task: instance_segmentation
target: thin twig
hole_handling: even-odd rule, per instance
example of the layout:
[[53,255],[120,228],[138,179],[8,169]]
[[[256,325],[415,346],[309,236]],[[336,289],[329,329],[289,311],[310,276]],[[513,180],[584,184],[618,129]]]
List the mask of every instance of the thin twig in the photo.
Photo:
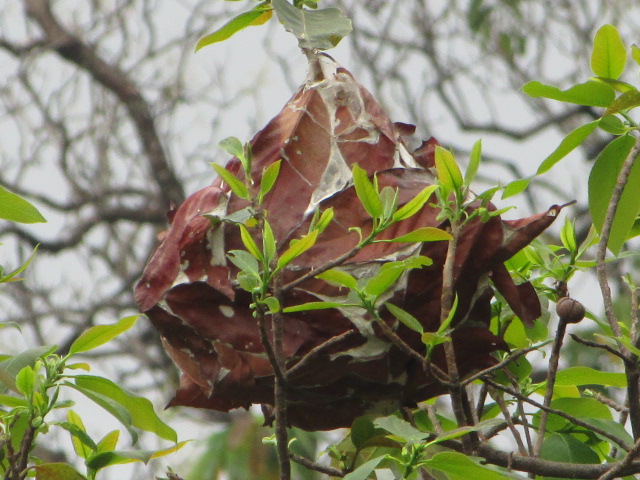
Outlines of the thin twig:
[[618,477],[620,472],[621,472],[633,462],[640,454],[640,439],[638,439],[631,450],[627,454],[621,461],[616,464],[609,470],[598,478],[598,480],[612,480]]
[[597,276],[604,302],[605,314],[609,324],[613,332],[616,336],[621,336],[621,330],[614,312],[611,291],[606,270],[606,253],[613,223],[619,202],[623,191],[629,179],[630,173],[636,158],[640,152],[640,139],[636,139],[635,143],[623,164],[615,184],[602,227],[596,255],[596,268]]
[[[523,400],[516,398],[516,413],[520,420],[520,424],[523,427],[529,456],[533,456],[534,450],[534,446],[531,434],[531,429],[527,417],[525,410]],[[505,369],[504,372],[509,378],[514,389],[519,393],[521,393],[519,383],[517,379],[513,376],[509,370]]]
[[571,338],[578,343],[582,344],[589,347],[601,349],[619,358],[625,362],[627,361],[627,358],[619,351],[615,349],[608,345],[590,341],[582,338],[574,334],[570,334]]
[[[447,368],[448,380],[450,384],[449,389],[454,415],[459,425],[474,425],[472,409],[467,403],[464,388],[460,383],[460,379],[453,342],[444,342],[444,349]],[[462,226],[457,222],[452,220],[450,224],[450,232],[452,237],[449,241],[445,261],[443,266],[442,283],[440,325],[445,324],[451,312],[455,297],[455,284],[454,271],[457,246]],[[466,453],[471,453],[479,443],[477,432],[471,432],[461,438],[466,447]]]
[[296,287],[305,281],[310,279],[330,269],[342,264],[351,258],[353,258],[365,245],[359,243],[349,251],[330,261],[320,266],[309,271],[301,276],[282,286],[282,292],[285,293]]
[[483,417],[484,411],[484,407],[486,403],[486,399],[488,394],[488,387],[486,384],[482,383],[480,391],[478,400],[476,403],[476,415],[479,419]]
[[[640,151],[640,139],[636,138],[635,143],[624,162],[618,175],[607,210],[601,231],[596,256],[596,272],[604,304],[605,314],[610,327],[616,337],[621,337],[622,333],[614,311],[611,290],[609,283],[605,261],[607,248],[616,212],[624,189],[627,184],[633,166]],[[640,403],[640,373],[636,357],[622,344],[619,351],[629,360],[625,364],[625,371],[628,386],[627,391],[628,404],[632,407],[629,410],[629,418],[634,439],[640,439],[640,408],[636,408]]]
[[521,350],[516,351],[506,357],[500,362],[469,377],[468,377],[460,383],[465,386],[487,375],[488,374],[501,369],[514,361],[518,358],[530,352],[541,348],[550,343],[553,340],[548,340]]
[[[611,468],[613,464],[584,464],[544,460],[536,457],[524,457],[497,450],[487,444],[481,444],[478,450],[478,455],[485,459],[487,463],[514,470],[536,474],[545,477],[575,478],[584,479],[596,479]],[[621,476],[632,475],[640,472],[640,462],[630,462],[617,473]],[[461,442],[441,442],[446,446],[461,451],[462,447]]]
[[289,458],[293,461],[306,468],[306,469],[316,471],[334,477],[342,478],[347,474],[344,471],[328,466],[321,465],[311,461],[301,456],[296,454],[290,453]]
[[502,392],[495,392],[495,396],[494,394],[493,397],[500,409],[509,429],[517,444],[519,453],[523,456],[527,456],[528,453],[520,435],[520,434],[514,424],[513,420],[504,400]]
[[437,435],[440,435],[444,433],[444,431],[439,419],[437,416],[437,409],[435,405],[427,404],[425,409],[430,420],[432,424],[434,430]]
[[562,411],[544,405],[526,396],[521,394],[510,388],[499,384],[488,378],[485,378],[484,381],[494,388],[501,390],[524,402],[536,407],[543,411],[559,416],[567,420],[577,426],[579,426],[598,434],[621,446],[625,451],[629,451],[632,447],[623,440],[608,432],[592,425]]
[[590,394],[594,399],[601,403],[618,412],[628,412],[628,407],[622,405],[607,397],[603,395],[598,392],[592,391]]
[[[567,324],[563,318],[560,318],[552,347],[547,376],[547,381],[545,394],[543,404],[546,408],[550,406],[553,395],[557,371],[559,364],[560,352],[566,331]],[[541,450],[545,435],[548,412],[547,410],[543,410],[540,415],[537,440],[534,452],[535,455],[539,455]]]
[[[585,479],[597,479],[619,463],[599,464],[584,464],[547,460],[531,456],[524,457],[513,453],[498,450],[487,444],[481,444],[478,448],[477,455],[483,459],[483,463],[494,465],[508,469],[534,474],[545,477],[551,477]],[[621,476],[632,475],[640,472],[640,462],[632,462],[622,467],[618,474]],[[443,446],[459,452],[463,452],[463,446],[461,442],[456,440],[446,440],[439,443]]]
[[[274,388],[275,425],[278,457],[280,469],[280,480],[290,480],[291,476],[291,466],[289,456],[288,433],[287,428],[288,424],[287,413],[287,395],[286,360],[284,356],[283,337],[283,317],[280,312],[276,312],[272,316],[273,351],[276,363],[273,367],[281,372],[280,376],[275,376]],[[273,295],[282,305],[283,297],[281,287],[281,276],[276,274],[273,284]]]
[[359,334],[354,330],[350,330],[329,339],[323,343],[313,348],[294,365],[286,371],[288,377],[290,377],[316,359],[321,354],[332,346],[350,337]]
[[279,378],[281,382],[284,382],[284,374],[280,368],[278,362],[272,343],[269,338],[269,331],[268,331],[264,312],[258,309],[258,330],[259,328],[261,342],[265,349],[268,359],[274,370],[274,374],[277,380]]
[[[627,393],[628,417],[631,423],[632,430],[635,440],[640,440],[640,369],[638,356],[629,350],[627,358],[628,360],[625,364],[625,370],[627,377]],[[631,291],[631,322],[632,328],[636,330],[635,334],[636,338],[631,337],[631,341],[636,348],[640,346],[640,337],[638,337],[638,294],[637,289]]]
[[383,319],[378,319],[377,324],[385,335],[393,344],[407,355],[412,358],[418,362],[422,365],[425,361],[424,357],[410,346],[391,329]]
[[638,313],[639,305],[639,295],[640,289],[634,285],[629,285],[631,301],[630,319],[631,321],[630,335],[632,343],[636,348],[640,348],[640,338],[639,311]]
[[505,421],[503,421],[498,424],[495,425],[487,430],[484,436],[484,440],[487,441],[492,439],[502,432],[503,432],[509,428],[509,424]]

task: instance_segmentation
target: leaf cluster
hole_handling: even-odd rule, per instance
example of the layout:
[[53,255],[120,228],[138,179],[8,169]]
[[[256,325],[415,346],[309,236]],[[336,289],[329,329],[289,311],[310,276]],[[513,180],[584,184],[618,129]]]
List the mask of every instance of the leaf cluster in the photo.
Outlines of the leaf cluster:
[[352,29],[351,21],[336,8],[330,8],[318,9],[317,0],[294,0],[292,4],[286,0],[266,0],[247,11],[241,13],[212,33],[207,35],[199,40],[196,46],[196,51],[206,46],[226,40],[238,32],[248,27],[261,25],[271,19],[274,12],[283,27],[297,38],[300,48],[308,50],[325,50],[335,47],[341,39],[350,33]]
[[[184,443],[177,443],[177,433],[158,417],[150,401],[132,393],[104,377],[75,373],[82,370],[91,370],[88,363],[74,361],[77,355],[93,350],[109,342],[132,327],[138,319],[138,315],[125,318],[112,325],[101,325],[90,328],[74,341],[66,355],[57,354],[57,345],[36,347],[14,355],[2,355],[0,367],[0,423],[2,442],[0,453],[0,471],[6,479],[17,480],[35,474],[37,478],[95,479],[99,471],[112,465],[140,461],[146,463],[152,459],[172,453],[182,447]],[[175,444],[171,447],[150,451],[118,448],[120,430],[113,430],[97,441],[92,438],[80,415],[73,410],[74,401],[63,399],[65,391],[72,389],[78,392],[117,419],[129,434],[132,448],[138,442],[138,431],[146,431]],[[43,463],[36,458],[33,451],[43,435],[56,428],[65,430],[69,433],[74,450],[85,462],[86,474],[82,474],[67,463]],[[54,413],[61,410],[66,411],[66,420],[61,420]]]
[[[626,69],[629,58],[640,67],[640,49],[634,44],[630,48],[626,47],[617,29],[611,25],[605,25],[596,33],[591,58],[591,69],[594,76],[584,82],[563,90],[534,81],[527,83],[522,90],[530,96],[547,98],[558,101],[604,109],[599,119],[577,127],[565,137],[557,148],[539,165],[536,176],[548,172],[551,168],[584,142],[598,129],[614,137],[597,157],[590,173],[588,187],[590,214],[597,232],[601,232],[604,224],[608,206],[624,161],[630,154],[637,155],[636,146],[639,126],[633,115],[633,110],[640,106],[640,94],[638,87],[621,79]],[[620,200],[614,215],[607,246],[613,254],[618,255],[626,241],[640,233],[638,217],[640,213],[640,198],[636,193],[640,188],[640,163],[634,162],[624,186]],[[512,195],[525,189],[531,179],[524,179],[507,186],[505,196]]]

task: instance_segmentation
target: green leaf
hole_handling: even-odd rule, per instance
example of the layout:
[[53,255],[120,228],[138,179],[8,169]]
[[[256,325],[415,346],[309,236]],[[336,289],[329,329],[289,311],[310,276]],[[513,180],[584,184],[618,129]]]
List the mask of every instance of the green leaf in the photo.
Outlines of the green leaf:
[[543,174],[553,167],[556,163],[567,155],[582,143],[595,129],[598,126],[599,120],[597,120],[583,125],[575,129],[571,132],[562,140],[560,144],[540,165],[536,173],[538,175]]
[[112,451],[116,448],[119,438],[120,430],[113,430],[105,435],[98,443],[97,447],[97,451],[101,452],[106,451]]
[[147,464],[150,460],[171,454],[182,448],[188,442],[184,441],[176,444],[168,448],[157,450],[119,450],[107,452],[101,452],[94,455],[86,461],[87,467],[97,470],[104,468],[111,465],[141,462]]
[[469,163],[465,172],[464,184],[469,187],[474,180],[476,176],[478,171],[481,158],[481,151],[482,145],[481,140],[477,140],[473,146],[470,154]]
[[132,427],[132,420],[131,416],[125,407],[118,402],[101,393],[94,392],[93,390],[85,388],[73,383],[68,382],[64,384],[76,390],[81,393],[108,412],[126,428],[132,440],[132,444],[137,443],[138,435]]
[[435,148],[435,162],[437,174],[440,183],[451,192],[459,192],[461,189],[464,183],[462,175],[453,155],[450,151],[438,145]]
[[315,277],[323,280],[333,285],[338,286],[342,286],[346,287],[350,289],[357,289],[357,280],[353,276],[346,272],[341,270],[335,269],[330,269],[320,274]]
[[605,83],[609,85],[617,91],[621,93],[625,93],[625,92],[637,90],[634,86],[628,83],[622,81],[609,78],[599,77],[592,77],[593,80],[599,81]]
[[32,366],[28,365],[20,370],[17,375],[15,381],[16,387],[20,393],[24,394],[24,397],[30,399],[34,392],[35,382],[36,378],[36,374]]
[[408,443],[419,444],[429,435],[429,433],[418,430],[406,421],[394,415],[391,415],[386,417],[382,417],[375,419],[374,424],[384,430]]
[[429,459],[425,460],[423,464],[428,468],[436,470],[445,473],[448,480],[467,480],[471,479],[484,480],[503,480],[511,478],[524,478],[505,471],[497,471],[475,462],[472,458],[457,452],[438,452]]
[[92,327],[79,336],[72,344],[69,350],[69,355],[74,355],[78,353],[92,350],[110,341],[114,338],[133,327],[140,315],[133,315],[122,319],[113,325],[100,325]]
[[[228,223],[232,223],[238,225],[240,223],[248,227],[251,221],[255,221],[256,211],[250,207],[246,207],[226,215],[220,219],[219,217],[212,217],[219,221],[221,220]],[[209,218],[213,218],[210,216],[204,215]]]
[[245,247],[250,254],[260,261],[263,261],[263,255],[261,251],[244,225],[240,224],[239,227],[241,235],[241,239]]
[[244,155],[244,147],[242,143],[238,138],[234,137],[228,137],[219,142],[218,146],[222,149],[236,158],[241,159]]
[[601,77],[615,79],[619,78],[625,69],[627,54],[625,46],[617,29],[611,25],[605,25],[598,30],[595,36],[593,49],[591,59],[591,68],[594,74]]
[[[614,420],[597,418],[583,418],[583,421],[610,434],[614,435],[623,443],[630,445],[634,445],[634,440],[620,423]],[[604,442],[611,442],[612,439],[601,436],[598,432],[593,432],[593,434]],[[616,442],[620,448],[624,446]]]
[[421,336],[421,340],[424,345],[428,347],[428,352],[430,352],[432,348],[440,344],[447,342],[451,340],[450,336],[442,334],[435,332],[423,332]]
[[254,276],[258,278],[260,277],[259,264],[255,257],[246,251],[240,250],[233,250],[227,253],[228,259],[242,271],[249,273]]
[[628,238],[635,238],[635,237],[640,235],[640,218],[637,218],[632,227],[628,236]]
[[444,333],[449,327],[454,317],[457,310],[459,299],[458,295],[456,294],[453,301],[451,308],[447,317],[443,322],[438,329],[438,333]]
[[608,107],[615,98],[615,91],[611,86],[601,82],[595,81],[588,81],[584,83],[576,85],[564,91],[552,86],[543,84],[537,81],[532,81],[522,87],[524,93],[534,98],[542,97],[569,103],[589,106],[604,107]]
[[87,435],[85,427],[80,416],[72,410],[67,410],[67,422],[62,423],[59,425],[70,433],[73,447],[77,455],[85,459],[97,449],[97,446],[93,440]]
[[156,434],[158,437],[175,442],[177,438],[176,432],[159,418],[155,412],[152,404],[148,399],[136,395],[125,390],[113,382],[105,378],[94,376],[81,375],[73,377],[76,389],[80,389],[82,393],[88,396],[87,392],[96,394],[117,404],[123,407],[130,418],[130,424],[142,430]]
[[42,346],[26,350],[1,362],[0,363],[0,381],[7,387],[18,393],[15,382],[16,376],[25,366],[34,365],[37,359],[44,357],[58,349],[58,347],[54,345],[55,346]]
[[407,269],[404,265],[400,265],[395,262],[391,262],[383,265],[378,272],[378,273],[368,280],[364,288],[364,292],[372,297],[376,298],[389,289]]
[[409,218],[420,211],[433,193],[439,187],[436,185],[433,185],[426,187],[413,198],[397,210],[392,217],[392,222],[395,222]]
[[571,463],[589,464],[587,463],[599,464],[601,461],[597,453],[590,448],[584,443],[578,440],[570,434],[554,433],[545,437],[540,454],[541,458],[547,460]]
[[36,465],[32,468],[35,470],[37,480],[86,480],[86,477],[81,474],[70,465],[66,463],[43,463],[45,464]]
[[46,220],[36,208],[30,203],[19,196],[11,192],[0,186],[0,219],[3,219],[20,223],[39,223],[46,222]]
[[253,160],[253,152],[252,147],[250,142],[247,142],[244,146],[244,155],[240,159],[245,173],[245,177],[250,180],[249,184],[253,185],[253,181],[251,178],[251,171]]
[[419,333],[423,333],[423,327],[419,321],[412,315],[408,312],[401,308],[388,302],[385,305],[391,314],[403,324],[410,329]]
[[451,439],[458,438],[471,432],[494,427],[503,423],[503,420],[499,419],[490,419],[479,422],[473,426],[464,426],[448,430],[438,435],[435,439],[428,442],[427,445],[433,445]]
[[561,230],[560,235],[561,241],[564,247],[572,254],[577,253],[577,241],[576,237],[575,224],[567,217],[563,226]]
[[[608,420],[614,420],[610,408],[594,398],[566,397],[559,397],[552,400],[551,407],[579,418],[596,418]],[[562,417],[558,417],[559,420],[572,423]],[[555,415],[550,413],[550,417]],[[573,424],[570,425],[573,429]]]
[[[97,446],[93,440],[87,434],[81,421],[79,416],[74,412],[73,422],[69,421],[53,422],[52,423],[61,428],[69,432],[71,437],[73,447],[76,454],[82,458],[87,458],[86,456],[90,454],[97,449]],[[77,421],[78,423],[73,423]]]
[[499,185],[496,185],[478,194],[476,198],[486,204],[486,202],[490,202],[497,191],[501,190],[503,187]]
[[223,180],[229,187],[236,196],[243,199],[248,200],[250,196],[246,185],[241,181],[231,172],[224,167],[214,163],[210,163],[214,169],[220,176]]
[[279,312],[281,309],[279,300],[275,297],[270,296],[263,299],[264,303],[268,308],[268,313],[272,314],[275,313]]
[[629,110],[640,106],[640,91],[635,90],[633,91],[629,91],[624,93],[614,100],[604,113],[604,115],[612,115],[620,112]]
[[16,407],[26,407],[30,404],[26,400],[8,395],[0,394],[0,405],[8,407],[12,409]]
[[383,205],[376,188],[370,180],[366,171],[355,164],[352,170],[354,185],[357,195],[363,206],[369,215],[373,218],[378,218],[382,217],[383,211]]
[[347,304],[335,302],[330,302],[318,301],[316,302],[310,302],[303,304],[298,305],[284,308],[282,313],[292,313],[297,312],[317,310],[335,308],[339,308],[351,306],[356,306],[358,305]]
[[614,135],[620,135],[625,133],[629,130],[621,119],[615,115],[611,115],[605,114],[601,119],[599,123],[599,128],[605,131]]
[[640,66],[640,48],[635,44],[634,43],[631,47],[631,56],[634,61]]
[[433,260],[430,258],[423,255],[417,255],[405,259],[399,262],[394,262],[401,265],[406,269],[410,269],[421,268],[427,266],[433,265]]
[[269,264],[275,257],[277,252],[277,248],[276,241],[274,236],[273,231],[268,221],[265,218],[263,228],[263,252],[265,264]]
[[361,465],[353,471],[344,476],[344,480],[367,480],[370,476],[370,475],[380,463],[388,458],[388,455],[383,455],[369,460]]
[[387,242],[408,243],[423,242],[446,241],[450,240],[453,238],[449,232],[435,227],[422,227],[396,238],[390,239],[379,240],[375,242]]
[[391,219],[397,208],[398,194],[398,190],[393,188],[389,186],[387,186],[382,189],[380,193],[380,197],[383,207],[383,212],[382,217],[386,220]]
[[598,371],[589,367],[578,366],[559,370],[556,377],[556,385],[563,386],[569,386],[598,385],[615,387],[620,388],[627,388],[626,374],[622,373]]
[[281,160],[279,160],[266,167],[263,171],[261,179],[259,196],[258,197],[258,203],[262,204],[265,195],[269,193],[275,184],[279,174],[281,164]]
[[350,33],[352,29],[351,21],[336,8],[328,8],[314,11],[295,7],[285,0],[272,0],[271,4],[284,28],[295,35],[298,40],[300,48],[314,50],[325,50],[335,47],[341,39]]
[[237,280],[240,287],[246,291],[252,293],[256,289],[262,287],[262,281],[260,277],[256,275],[250,274],[242,271],[237,274]]
[[[3,447],[0,451],[0,461],[7,450],[4,444],[5,439],[10,440],[15,452],[16,451],[21,448],[21,443],[25,435],[28,431],[30,427],[30,417],[27,412],[13,412],[14,414],[13,418],[9,424],[7,433],[3,432]],[[3,468],[5,465],[0,464]],[[7,418],[4,414],[3,418]]]
[[284,252],[282,254],[278,260],[277,265],[278,268],[282,268],[287,265],[293,260],[312,247],[316,242],[318,231],[314,230],[295,242]]
[[214,32],[201,38],[197,43],[195,49],[196,52],[202,48],[209,45],[226,40],[236,33],[250,26],[261,25],[270,19],[272,15],[272,11],[266,1],[253,9],[242,13],[231,20]]
[[369,439],[375,436],[376,430],[372,420],[369,416],[362,416],[355,419],[352,424],[350,434],[351,440],[356,449],[361,449]]
[[511,182],[505,186],[501,199],[505,199],[514,196],[523,192],[530,184],[531,178],[524,178],[522,179],[518,179]]
[[[613,417],[610,408],[593,398],[580,397],[577,389],[573,386],[566,386],[564,387],[556,385],[555,396],[550,406],[555,409],[586,421],[597,419],[604,421],[612,421]],[[572,433],[584,433],[584,427],[577,426],[568,420],[555,414],[549,414],[547,425],[547,432]],[[539,428],[540,416],[540,410],[533,417],[533,424],[535,428]],[[571,396],[560,396],[566,390]]]
[[[37,252],[38,246],[36,245],[33,252],[27,260],[19,267],[6,275],[3,275],[1,267],[0,268],[0,283],[16,281],[20,280],[20,278],[15,277],[23,272],[30,264],[34,258]],[[6,326],[7,324],[5,323],[1,326]],[[19,326],[16,327],[20,330]]]
[[313,226],[312,230],[318,230],[319,234],[323,232],[328,227],[334,216],[334,211],[332,206],[322,212],[317,221]]
[[[601,232],[608,207],[621,167],[636,141],[632,135],[624,135],[610,142],[599,155],[590,173],[588,190],[589,194],[589,208],[593,223],[597,231]],[[630,173],[629,179],[623,190],[614,218],[608,243],[608,247],[615,256],[619,253],[628,236],[640,210],[640,197],[637,193],[640,189],[640,162],[635,161]]]

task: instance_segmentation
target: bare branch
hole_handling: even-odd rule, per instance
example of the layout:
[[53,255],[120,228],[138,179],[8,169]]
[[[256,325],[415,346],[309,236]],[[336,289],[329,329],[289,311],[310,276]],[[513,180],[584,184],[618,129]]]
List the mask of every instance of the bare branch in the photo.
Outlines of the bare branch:
[[64,58],[87,72],[99,83],[117,96],[127,109],[135,125],[149,162],[150,170],[156,181],[165,206],[181,202],[184,198],[184,192],[182,187],[171,168],[157,133],[150,108],[135,84],[116,66],[110,65],[97,55],[95,51],[80,39],[65,30],[55,17],[47,0],[24,0],[27,14],[39,24],[45,36],[48,46]]

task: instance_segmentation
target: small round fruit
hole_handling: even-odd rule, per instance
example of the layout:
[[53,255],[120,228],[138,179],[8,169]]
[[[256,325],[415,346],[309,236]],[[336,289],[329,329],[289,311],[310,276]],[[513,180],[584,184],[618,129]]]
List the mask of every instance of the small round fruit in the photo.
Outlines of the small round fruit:
[[579,302],[569,297],[563,297],[557,302],[556,311],[561,320],[567,323],[578,323],[585,317],[585,307]]

